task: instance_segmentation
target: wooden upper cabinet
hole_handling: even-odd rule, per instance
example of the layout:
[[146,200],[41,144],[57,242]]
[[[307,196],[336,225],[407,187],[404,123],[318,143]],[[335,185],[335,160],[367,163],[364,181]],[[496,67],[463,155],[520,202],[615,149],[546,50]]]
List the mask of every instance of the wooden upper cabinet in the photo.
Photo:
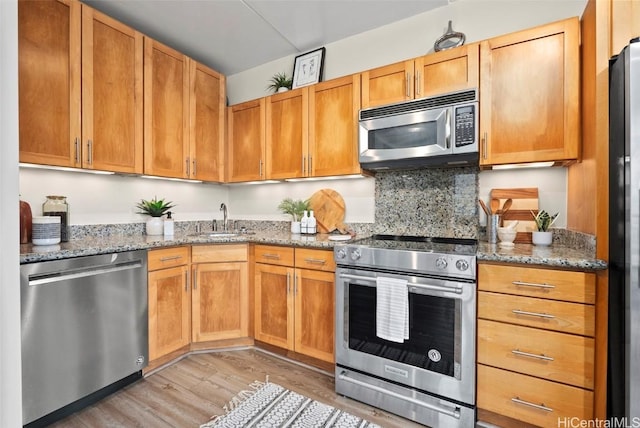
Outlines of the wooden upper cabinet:
[[324,176],[357,174],[361,173],[358,157],[358,113],[360,109],[360,73],[320,83],[309,87],[309,164],[310,176],[317,177]]
[[143,173],[143,38],[142,34],[83,4],[82,12],[82,167],[93,169],[130,173]]
[[308,99],[309,87],[297,89],[276,94],[266,98],[266,179],[279,179],[304,177],[308,175]]
[[36,1],[20,0],[18,4],[19,108],[19,154],[20,162],[25,162],[61,166],[79,167],[81,163],[79,149],[81,135],[80,90],[81,68],[81,3],[73,1]]
[[481,124],[481,165],[545,161],[566,161],[578,159],[579,153],[579,108],[580,92],[579,23],[578,18],[573,18],[483,41],[481,45],[481,94],[480,98]]
[[421,57],[385,66],[371,70],[362,73],[362,108],[366,108],[389,104],[467,89],[479,88],[479,44],[475,43],[427,55]]
[[190,64],[190,153],[189,157],[191,162],[189,173],[190,178],[206,181],[220,182],[224,181],[224,152],[226,87],[225,76],[191,59]]
[[228,166],[227,182],[237,182],[259,180],[264,179],[265,143],[265,99],[261,98],[232,106],[228,108],[228,146]]
[[144,174],[182,178],[189,178],[190,161],[189,156],[189,79],[188,58],[181,53],[145,36],[144,44]]

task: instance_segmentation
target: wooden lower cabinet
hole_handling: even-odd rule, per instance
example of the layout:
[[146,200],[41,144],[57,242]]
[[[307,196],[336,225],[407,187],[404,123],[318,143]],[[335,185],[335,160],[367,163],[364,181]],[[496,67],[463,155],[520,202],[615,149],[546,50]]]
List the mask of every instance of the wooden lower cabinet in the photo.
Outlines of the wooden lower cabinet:
[[499,426],[519,427],[526,423],[535,426],[559,426],[564,420],[567,425],[570,420],[592,420],[594,416],[594,386],[596,347],[595,302],[595,273],[519,266],[497,265],[480,263],[478,267],[478,328],[477,403],[479,419]]
[[[296,249],[284,247],[257,245],[256,249],[255,280],[255,339],[275,346],[331,363],[334,362],[334,278],[333,252],[322,250]],[[308,269],[309,264],[316,269]]]

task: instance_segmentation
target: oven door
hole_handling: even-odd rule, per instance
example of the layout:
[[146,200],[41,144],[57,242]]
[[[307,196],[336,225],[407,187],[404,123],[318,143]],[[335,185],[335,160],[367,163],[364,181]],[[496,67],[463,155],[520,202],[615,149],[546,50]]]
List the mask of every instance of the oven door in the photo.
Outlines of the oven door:
[[451,107],[443,107],[391,116],[368,119],[359,121],[359,162],[366,165],[384,161],[396,161],[414,159],[421,159],[427,157],[451,154],[453,151],[451,143]]
[[[356,370],[471,405],[475,404],[476,283],[400,274],[339,267],[336,272],[336,363],[340,366]],[[407,280],[409,291],[409,339],[400,344],[376,337],[376,279],[379,275]]]

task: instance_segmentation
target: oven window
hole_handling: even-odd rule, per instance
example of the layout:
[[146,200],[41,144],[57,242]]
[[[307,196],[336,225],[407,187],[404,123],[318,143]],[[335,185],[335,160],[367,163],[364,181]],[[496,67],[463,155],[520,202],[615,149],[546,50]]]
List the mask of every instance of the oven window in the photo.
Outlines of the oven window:
[[424,122],[373,130],[369,130],[368,135],[368,149],[397,149],[421,147],[437,144],[437,129],[438,125],[437,121]]
[[460,340],[460,300],[448,298],[409,293],[409,339],[400,344],[376,337],[376,287],[348,284],[348,344],[351,349],[454,377],[458,376]]

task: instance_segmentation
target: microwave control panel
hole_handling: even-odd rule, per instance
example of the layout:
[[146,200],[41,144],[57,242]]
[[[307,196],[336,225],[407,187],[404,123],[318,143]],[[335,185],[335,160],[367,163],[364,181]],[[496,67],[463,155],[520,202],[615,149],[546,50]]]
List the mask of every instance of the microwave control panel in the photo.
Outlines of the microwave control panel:
[[476,124],[475,105],[466,105],[468,106],[456,107],[455,110],[455,147],[460,147],[472,144],[476,141]]

